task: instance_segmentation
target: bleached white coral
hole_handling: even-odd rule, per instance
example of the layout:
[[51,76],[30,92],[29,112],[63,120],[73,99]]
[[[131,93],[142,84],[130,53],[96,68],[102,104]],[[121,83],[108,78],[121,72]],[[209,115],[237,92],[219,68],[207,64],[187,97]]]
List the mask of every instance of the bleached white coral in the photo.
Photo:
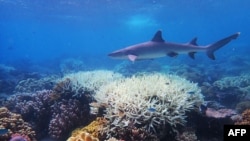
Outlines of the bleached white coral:
[[113,71],[103,70],[96,70],[92,71],[82,71],[75,73],[71,73],[64,76],[61,80],[61,81],[63,80],[70,79],[71,83],[71,87],[72,85],[73,89],[77,89],[82,88],[88,91],[95,91],[99,89],[102,85],[106,85],[108,83],[113,81],[117,79],[119,79],[123,77],[122,75],[118,73],[114,73]]
[[225,77],[221,79],[214,82],[213,85],[219,87],[217,88],[223,89],[231,87],[235,87],[242,88],[246,87],[250,85],[250,75],[248,74],[243,74],[239,76],[231,76]]
[[140,125],[140,127],[143,127],[149,131],[156,132],[157,129],[162,126],[168,124],[174,127],[179,124],[184,125],[186,121],[186,112],[192,110],[196,108],[203,102],[203,98],[197,85],[177,76],[173,75],[166,75],[158,73],[152,74],[145,74],[133,76],[129,78],[119,79],[107,84],[102,86],[96,93],[95,98],[100,104],[107,104],[105,118],[109,119],[111,125],[110,128],[123,127],[133,125]]

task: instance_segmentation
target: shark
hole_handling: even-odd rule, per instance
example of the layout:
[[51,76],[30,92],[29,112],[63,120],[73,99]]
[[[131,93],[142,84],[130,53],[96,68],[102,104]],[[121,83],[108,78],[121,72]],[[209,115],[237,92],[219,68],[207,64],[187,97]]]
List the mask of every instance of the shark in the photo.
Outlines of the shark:
[[158,30],[150,41],[145,42],[136,44],[117,50],[108,54],[108,56],[114,59],[127,59],[133,62],[135,61],[142,60],[152,59],[162,57],[168,56],[171,57],[175,57],[179,55],[180,54],[187,54],[193,59],[195,59],[195,54],[198,52],[205,52],[210,59],[215,60],[215,57],[214,52],[216,51],[227,44],[231,41],[237,38],[240,34],[240,32],[238,32],[222,39],[214,43],[203,46],[199,46],[197,43],[197,38],[193,38],[190,42],[186,43],[179,43],[169,42],[165,41],[162,37],[162,31]]

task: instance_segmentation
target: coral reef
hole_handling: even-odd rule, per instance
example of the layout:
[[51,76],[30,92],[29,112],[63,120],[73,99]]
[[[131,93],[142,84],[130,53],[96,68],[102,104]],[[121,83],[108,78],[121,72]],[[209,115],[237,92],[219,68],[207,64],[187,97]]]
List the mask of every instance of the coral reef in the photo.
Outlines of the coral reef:
[[31,140],[28,136],[24,135],[17,134],[13,134],[12,136],[11,134],[11,139],[8,141],[31,141]]
[[63,60],[60,65],[60,69],[63,74],[72,73],[85,70],[87,67],[87,65],[83,62],[80,60],[72,58],[68,58],[68,59]]
[[99,139],[94,137],[90,134],[84,131],[80,131],[79,133],[74,135],[73,137],[73,135],[66,140],[68,141],[99,141]]
[[10,110],[17,113],[21,114],[24,120],[26,121],[30,121],[34,122],[39,125],[44,125],[45,121],[50,117],[50,106],[54,103],[51,98],[50,96],[52,93],[52,91],[50,90],[44,90],[40,91],[36,91],[38,92],[32,94],[26,93],[22,93],[16,95],[12,95],[5,103],[4,105]]
[[205,110],[205,114],[207,117],[218,118],[224,118],[233,116],[237,114],[234,110],[230,109],[222,109],[216,110],[212,108],[207,108],[206,112]]
[[94,91],[98,90],[101,86],[113,81],[117,79],[119,79],[123,77],[121,74],[112,72],[113,71],[101,70],[96,70],[94,71],[85,71],[69,74],[65,75],[60,81],[65,81],[65,79],[70,79],[70,80],[72,83],[72,90],[77,92],[80,88],[81,89],[84,91],[94,92]]
[[[153,141],[160,141],[160,140],[157,136],[142,128],[138,128],[134,127],[133,128],[129,127],[118,127],[116,128],[110,132],[109,132],[108,136],[101,136],[100,139],[102,140],[106,140],[104,139],[109,138],[108,140],[116,140],[114,139],[121,141]],[[105,135],[104,133],[103,135]]]
[[[246,96],[249,95],[250,92],[248,87],[250,84],[247,79],[248,79],[249,75],[241,75],[238,77],[225,77],[214,82],[213,84],[203,83],[202,89],[202,93],[205,95],[206,99],[206,100],[213,101],[217,101],[228,108],[230,108],[234,109],[238,103],[242,101],[247,99]],[[248,76],[248,77],[245,78],[245,76]]]
[[177,135],[176,138],[177,141],[199,141],[196,135],[194,130],[186,130],[180,134]]
[[54,76],[49,76],[51,77],[40,78],[42,79],[38,78],[27,78],[23,80],[19,81],[19,82],[16,86],[14,92],[17,93],[32,93],[40,90],[47,89],[52,89],[55,83],[56,83],[56,78],[58,77]]
[[69,99],[67,100],[63,100],[52,105],[51,110],[51,111],[53,114],[49,124],[49,133],[51,137],[58,139],[64,138],[72,129],[79,125],[81,125],[87,122],[88,120],[86,115],[89,111],[85,104],[80,103],[80,101],[73,99]]
[[197,85],[179,77],[174,75],[166,75],[158,73],[151,74],[136,75],[129,78],[119,79],[101,87],[94,96],[98,103],[104,103],[109,106],[106,107],[106,112],[104,116],[109,122],[106,130],[107,134],[113,131],[118,127],[122,128],[127,127],[135,127],[142,128],[152,133],[156,133],[160,130],[164,130],[165,126],[170,125],[173,131],[178,125],[184,125],[186,122],[186,112],[191,111],[197,108],[203,102],[203,98]]
[[82,128],[75,129],[72,133],[72,136],[78,136],[76,135],[80,133],[78,132],[85,132],[89,133],[94,137],[99,138],[102,130],[105,124],[107,124],[107,120],[105,118],[97,117],[96,120],[93,121],[88,125]]
[[73,97],[74,93],[73,92],[65,93],[60,93],[58,98],[55,91],[51,90],[45,90],[41,91],[31,94],[19,94],[11,96],[5,104],[10,110],[19,113],[23,116],[24,120],[32,124],[36,132],[38,133],[37,136],[38,139],[48,134],[54,138],[57,138],[62,140],[67,137],[67,133],[78,126],[84,125],[88,121],[89,115],[89,106],[86,100],[87,98],[83,96],[81,97]]
[[236,106],[236,110],[240,113],[241,113],[247,109],[250,109],[250,100],[246,101],[243,101],[239,102]]
[[36,136],[35,132],[31,127],[31,125],[24,121],[21,116],[20,114],[16,114],[11,112],[5,107],[1,107],[0,110],[0,128],[3,128],[8,129],[8,133],[3,135],[0,135],[0,140],[3,141],[8,141],[11,137],[11,136],[15,134],[20,134],[18,135],[26,138],[29,138],[29,140],[35,140],[35,136]]
[[117,72],[118,72],[124,75],[125,76],[131,76],[137,73],[148,72],[154,72],[161,71],[162,68],[160,63],[156,61],[148,60],[143,60],[145,61],[141,61],[134,63],[132,63],[128,61],[124,61],[121,63],[115,66],[114,71]]
[[217,88],[223,89],[231,87],[237,87],[242,88],[246,87],[250,85],[250,75],[248,74],[243,74],[239,76],[233,76],[229,77],[231,76],[225,77],[223,78],[214,82],[213,85],[219,87]]
[[238,125],[250,125],[250,109],[245,110],[242,114],[242,119],[236,122],[235,124]]

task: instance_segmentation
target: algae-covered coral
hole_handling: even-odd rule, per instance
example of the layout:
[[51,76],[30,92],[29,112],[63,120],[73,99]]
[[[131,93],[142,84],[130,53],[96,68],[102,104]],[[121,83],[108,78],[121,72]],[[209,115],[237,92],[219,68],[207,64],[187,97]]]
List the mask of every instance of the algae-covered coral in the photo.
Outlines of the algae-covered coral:
[[125,78],[116,80],[108,84],[103,86],[97,91],[95,96],[94,96],[98,103],[102,104],[104,103],[107,105],[106,110],[104,117],[108,119],[109,123],[107,131],[108,133],[118,127],[139,126],[137,127],[143,128],[153,133],[154,133],[168,125],[173,129],[178,125],[184,125],[186,121],[186,112],[195,109],[203,102],[203,98],[197,85],[179,77],[174,75],[168,75],[157,73],[152,74],[148,74],[136,75],[129,78]]

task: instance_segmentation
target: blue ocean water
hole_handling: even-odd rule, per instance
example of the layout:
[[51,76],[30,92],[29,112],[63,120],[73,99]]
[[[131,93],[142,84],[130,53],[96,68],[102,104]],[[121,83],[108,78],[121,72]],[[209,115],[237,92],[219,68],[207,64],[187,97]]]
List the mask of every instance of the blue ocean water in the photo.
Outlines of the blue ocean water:
[[212,0],[207,1],[199,0],[181,1],[183,0],[171,1],[173,0],[163,1],[152,0],[146,1],[141,0],[131,1],[123,1],[107,0],[99,1],[77,0],[51,0],[40,1],[38,0],[2,0],[0,4],[0,36],[0,44],[1,62],[15,62],[18,60],[28,60],[32,62],[41,62],[68,57],[80,57],[89,58],[89,56],[96,58],[103,58],[108,64],[109,60],[105,58],[109,52],[126,46],[144,41],[150,40],[158,29],[163,30],[163,35],[166,41],[180,42],[184,43],[189,41],[194,37],[198,37],[198,44],[204,45],[209,44],[217,40],[236,32],[241,32],[242,34],[239,39],[231,43],[217,53],[218,59],[223,59],[227,56],[219,57],[227,52],[231,55],[237,55],[244,56],[242,53],[249,51],[248,45],[249,43],[248,38],[250,33],[248,27],[250,20],[248,5],[250,3],[246,0],[237,1],[235,0],[218,1]]
[[[250,27],[249,29],[250,19],[249,0],[157,0],[0,0],[0,90],[0,95],[10,95],[14,94],[14,87],[9,86],[17,83],[21,80],[13,80],[16,74],[7,74],[1,70],[1,66],[14,68],[22,73],[30,73],[34,72],[47,75],[52,74],[58,74],[63,75],[62,65],[65,65],[68,60],[80,61],[79,66],[74,66],[66,71],[105,69],[115,70],[129,76],[135,73],[143,70],[150,71],[158,71],[164,67],[164,71],[169,70],[183,76],[187,76],[187,79],[197,83],[202,87],[208,87],[202,82],[207,82],[212,85],[214,82],[228,76],[233,77],[244,77],[249,74],[250,64],[250,59],[249,55],[250,49]],[[114,60],[106,56],[113,51],[134,44],[150,40],[158,29],[162,30],[163,38],[167,41],[181,43],[186,43],[195,37],[199,37],[197,43],[200,45],[207,45],[237,32],[241,33],[238,39],[232,41],[224,47],[215,52],[216,60],[210,60],[205,53],[197,53],[194,60],[187,55],[180,55],[176,57],[165,57],[152,60],[132,63],[130,61]],[[233,89],[221,90],[213,90],[213,96],[206,96],[208,101],[214,100],[228,108],[236,109],[236,105],[242,101],[250,102],[250,90],[247,88],[250,82],[246,80],[243,84],[238,84],[246,89],[244,94],[245,98],[239,98],[233,93],[229,93]],[[238,99],[237,103],[232,103],[234,97]],[[4,82],[11,79],[11,83],[6,84],[2,82]],[[188,71],[193,74],[186,75]],[[8,90],[6,86],[12,87]],[[217,136],[217,133],[210,136]],[[124,68],[119,68],[120,64]],[[227,97],[232,94],[232,98]],[[203,93],[209,93],[207,90]],[[26,78],[22,75],[22,79]]]

